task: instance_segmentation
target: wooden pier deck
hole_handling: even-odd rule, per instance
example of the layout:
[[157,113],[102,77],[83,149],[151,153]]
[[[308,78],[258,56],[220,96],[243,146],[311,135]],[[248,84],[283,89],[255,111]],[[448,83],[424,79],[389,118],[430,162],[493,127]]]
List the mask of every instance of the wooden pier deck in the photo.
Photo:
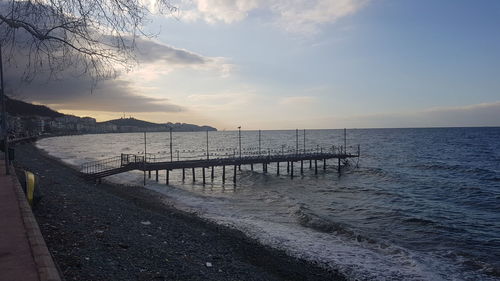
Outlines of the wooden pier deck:
[[226,167],[233,168],[232,180],[236,183],[237,170],[241,170],[242,165],[249,166],[253,172],[255,164],[261,166],[264,173],[268,173],[268,165],[275,163],[277,176],[281,173],[280,163],[286,165],[286,173],[293,178],[295,172],[294,163],[298,163],[300,167],[300,173],[304,173],[304,162],[309,161],[309,169],[314,166],[315,174],[318,174],[318,161],[322,162],[323,170],[326,170],[327,161],[333,158],[340,176],[342,164],[347,164],[349,158],[360,158],[360,146],[351,147],[350,151],[357,149],[356,153],[348,152],[346,137],[346,131],[344,128],[344,145],[325,149],[319,147],[306,149],[305,129],[303,136],[303,147],[299,150],[299,131],[296,129],[296,142],[295,149],[288,149],[274,150],[268,149],[267,153],[261,150],[261,134],[259,130],[258,148],[242,151],[241,138],[241,131],[239,131],[239,155],[236,155],[236,149],[230,148],[222,151],[233,151],[232,155],[224,154],[210,154],[208,132],[206,142],[206,150],[202,151],[204,155],[191,156],[181,159],[177,150],[177,160],[174,161],[172,146],[172,132],[170,132],[170,157],[164,155],[160,157],[156,154],[147,153],[146,140],[146,133],[144,133],[144,154],[126,154],[106,159],[86,163],[81,166],[82,177],[98,181],[105,177],[134,170],[143,171],[144,175],[144,184],[146,184],[146,171],[150,179],[152,171],[156,172],[156,182],[159,178],[159,171],[165,170],[166,185],[169,185],[169,173],[173,170],[182,170],[182,181],[186,179],[186,170],[190,168],[193,182],[196,180],[196,169],[201,169],[203,184],[205,184],[207,176],[205,170],[211,168],[210,179],[214,181],[214,170],[216,166],[222,168],[222,182],[226,182]]
[[[251,170],[254,170],[254,165],[261,165],[263,173],[267,173],[268,167],[266,166],[275,163],[277,176],[286,166],[286,172],[292,177],[294,177],[294,163],[298,163],[300,167],[300,173],[303,173],[304,163],[308,161],[311,168],[314,164],[315,173],[318,174],[318,160],[326,170],[327,160],[332,159],[337,160],[337,168],[340,173],[343,160],[351,158],[359,158],[359,148],[357,153],[353,154],[351,153],[333,152],[325,153],[321,152],[315,153],[284,154],[236,157],[177,161],[165,161],[157,160],[153,157],[146,157],[146,162],[143,155],[123,154],[120,156],[98,161],[87,163],[82,166],[82,172],[83,176],[89,179],[99,180],[101,178],[129,171],[136,170],[148,172],[150,178],[152,171],[156,172],[156,179],[158,182],[158,172],[165,170],[166,176],[166,184],[168,185],[170,171],[179,169],[183,171],[183,181],[185,178],[185,169],[191,169],[193,180],[195,180],[195,169],[202,169],[202,174],[203,184],[206,180],[205,169],[211,168],[210,178],[213,180],[214,176],[213,167],[222,167],[222,181],[225,182],[226,178],[226,168],[229,167],[233,168],[233,182],[236,182],[236,172],[243,165],[250,166]],[[285,165],[280,169],[280,163]]]

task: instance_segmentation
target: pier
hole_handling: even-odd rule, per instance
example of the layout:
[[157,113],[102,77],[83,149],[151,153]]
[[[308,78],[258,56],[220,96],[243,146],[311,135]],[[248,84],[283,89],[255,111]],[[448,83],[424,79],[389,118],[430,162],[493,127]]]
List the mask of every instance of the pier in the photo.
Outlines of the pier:
[[[303,136],[304,140],[303,147],[299,149],[299,131],[296,129],[296,149],[286,149],[276,150],[268,149],[264,152],[261,148],[261,134],[259,130],[259,144],[258,149],[245,149],[241,147],[241,131],[237,131],[239,135],[238,149],[228,148],[221,151],[232,151],[232,153],[225,153],[210,152],[208,145],[209,138],[207,133],[206,150],[200,155],[180,158],[178,150],[174,161],[174,154],[172,150],[172,132],[170,132],[170,155],[161,157],[156,154],[147,153],[146,138],[146,133],[144,133],[144,154],[125,154],[101,160],[86,163],[81,166],[81,172],[84,177],[98,182],[105,177],[135,170],[143,171],[144,177],[144,184],[146,184],[146,177],[151,178],[153,172],[157,183],[159,179],[159,173],[165,171],[165,184],[169,186],[170,172],[174,170],[182,170],[182,180],[185,181],[188,173],[194,183],[197,178],[197,169],[201,174],[201,179],[204,185],[208,179],[214,182],[214,168],[221,169],[221,180],[224,184],[228,178],[235,184],[237,180],[237,171],[241,170],[241,166],[249,166],[252,171],[257,170],[267,173],[269,164],[276,166],[276,175],[287,174],[292,178],[304,172],[304,167],[308,164],[310,169],[314,169],[314,173],[318,174],[319,169],[326,171],[327,165],[336,166],[337,173],[341,174],[342,166],[347,164],[349,159],[353,158],[360,159],[360,149],[359,145],[347,149],[346,132],[344,128],[344,145],[337,146],[333,145],[327,148],[318,147],[306,149],[305,130]],[[333,164],[329,163],[326,160],[333,160]]]

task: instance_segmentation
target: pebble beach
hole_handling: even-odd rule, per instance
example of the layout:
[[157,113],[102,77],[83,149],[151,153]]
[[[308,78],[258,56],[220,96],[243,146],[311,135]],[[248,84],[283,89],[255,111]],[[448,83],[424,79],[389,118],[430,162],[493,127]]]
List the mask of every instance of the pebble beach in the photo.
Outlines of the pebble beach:
[[193,214],[177,210],[168,204],[168,198],[153,191],[134,186],[123,186],[106,183],[97,185],[82,179],[77,171],[48,156],[31,144],[16,146],[16,167],[21,183],[23,179],[22,170],[29,170],[37,175],[40,198],[33,210],[47,245],[60,271],[66,280],[346,280],[339,274],[310,262],[291,257],[283,251],[262,245],[246,236],[242,232],[204,220]]

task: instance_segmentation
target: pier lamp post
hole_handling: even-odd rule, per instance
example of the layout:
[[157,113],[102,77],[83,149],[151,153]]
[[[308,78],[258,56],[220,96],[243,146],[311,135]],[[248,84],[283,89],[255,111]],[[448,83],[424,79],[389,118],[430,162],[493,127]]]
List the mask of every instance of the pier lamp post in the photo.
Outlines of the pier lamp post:
[[206,155],[208,161],[209,159],[209,132],[207,129],[206,134],[206,145],[207,153]]
[[304,129],[303,132],[303,152],[305,155],[306,151],[306,129]]
[[241,142],[241,126],[239,126],[238,129],[239,145],[239,155],[240,159],[242,157]]
[[2,110],[1,112],[2,124],[3,137],[4,143],[3,142],[4,147],[4,153],[6,173],[7,175],[10,174],[9,164],[8,145],[8,137],[7,122],[6,118],[7,118],[6,112],[5,99],[4,85],[3,74],[2,50],[1,42],[0,44],[0,95]]
[[261,130],[259,130],[258,141],[258,151],[259,149],[258,154],[260,157],[261,153]]
[[347,154],[347,143],[346,132],[346,128],[344,128],[344,154]]
[[169,136],[170,144],[169,142],[170,154],[170,161],[173,162],[173,150],[172,135],[172,127],[170,127],[169,130]]
[[298,133],[298,129],[296,129],[296,147],[295,154],[299,154],[299,140],[298,142],[299,137]]

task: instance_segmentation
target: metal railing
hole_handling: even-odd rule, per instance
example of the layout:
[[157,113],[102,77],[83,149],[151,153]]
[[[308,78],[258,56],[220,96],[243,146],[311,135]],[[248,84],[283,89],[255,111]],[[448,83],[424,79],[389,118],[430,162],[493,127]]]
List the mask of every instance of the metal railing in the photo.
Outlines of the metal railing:
[[[182,157],[179,151],[176,151],[176,157],[171,159],[174,161],[186,161],[216,159],[258,159],[274,156],[320,156],[326,154],[349,155],[359,155],[359,145],[355,146],[349,146],[347,149],[342,146],[333,146],[326,148],[319,147],[304,149],[287,148],[283,146],[281,149],[262,149],[258,150],[254,148],[243,149],[241,157],[236,153],[237,149],[221,149],[211,153],[207,154],[205,150],[184,150]],[[86,174],[93,174],[122,167],[132,163],[151,163],[170,162],[171,158],[169,155],[161,154],[145,153],[147,154],[121,154],[120,156],[84,163],[81,167],[81,171]]]
[[92,174],[107,170],[113,169],[121,167],[121,159],[120,155],[115,157],[104,159],[90,162],[82,164],[81,167],[81,171],[84,173],[88,174]]
[[81,165],[81,172],[88,174],[93,174],[105,171],[119,168],[127,165],[131,163],[143,163],[145,159],[149,163],[154,163],[156,160],[156,155],[152,154],[146,154],[146,158],[144,155],[126,154],[122,154],[119,156],[117,156],[100,160],[85,163]]

